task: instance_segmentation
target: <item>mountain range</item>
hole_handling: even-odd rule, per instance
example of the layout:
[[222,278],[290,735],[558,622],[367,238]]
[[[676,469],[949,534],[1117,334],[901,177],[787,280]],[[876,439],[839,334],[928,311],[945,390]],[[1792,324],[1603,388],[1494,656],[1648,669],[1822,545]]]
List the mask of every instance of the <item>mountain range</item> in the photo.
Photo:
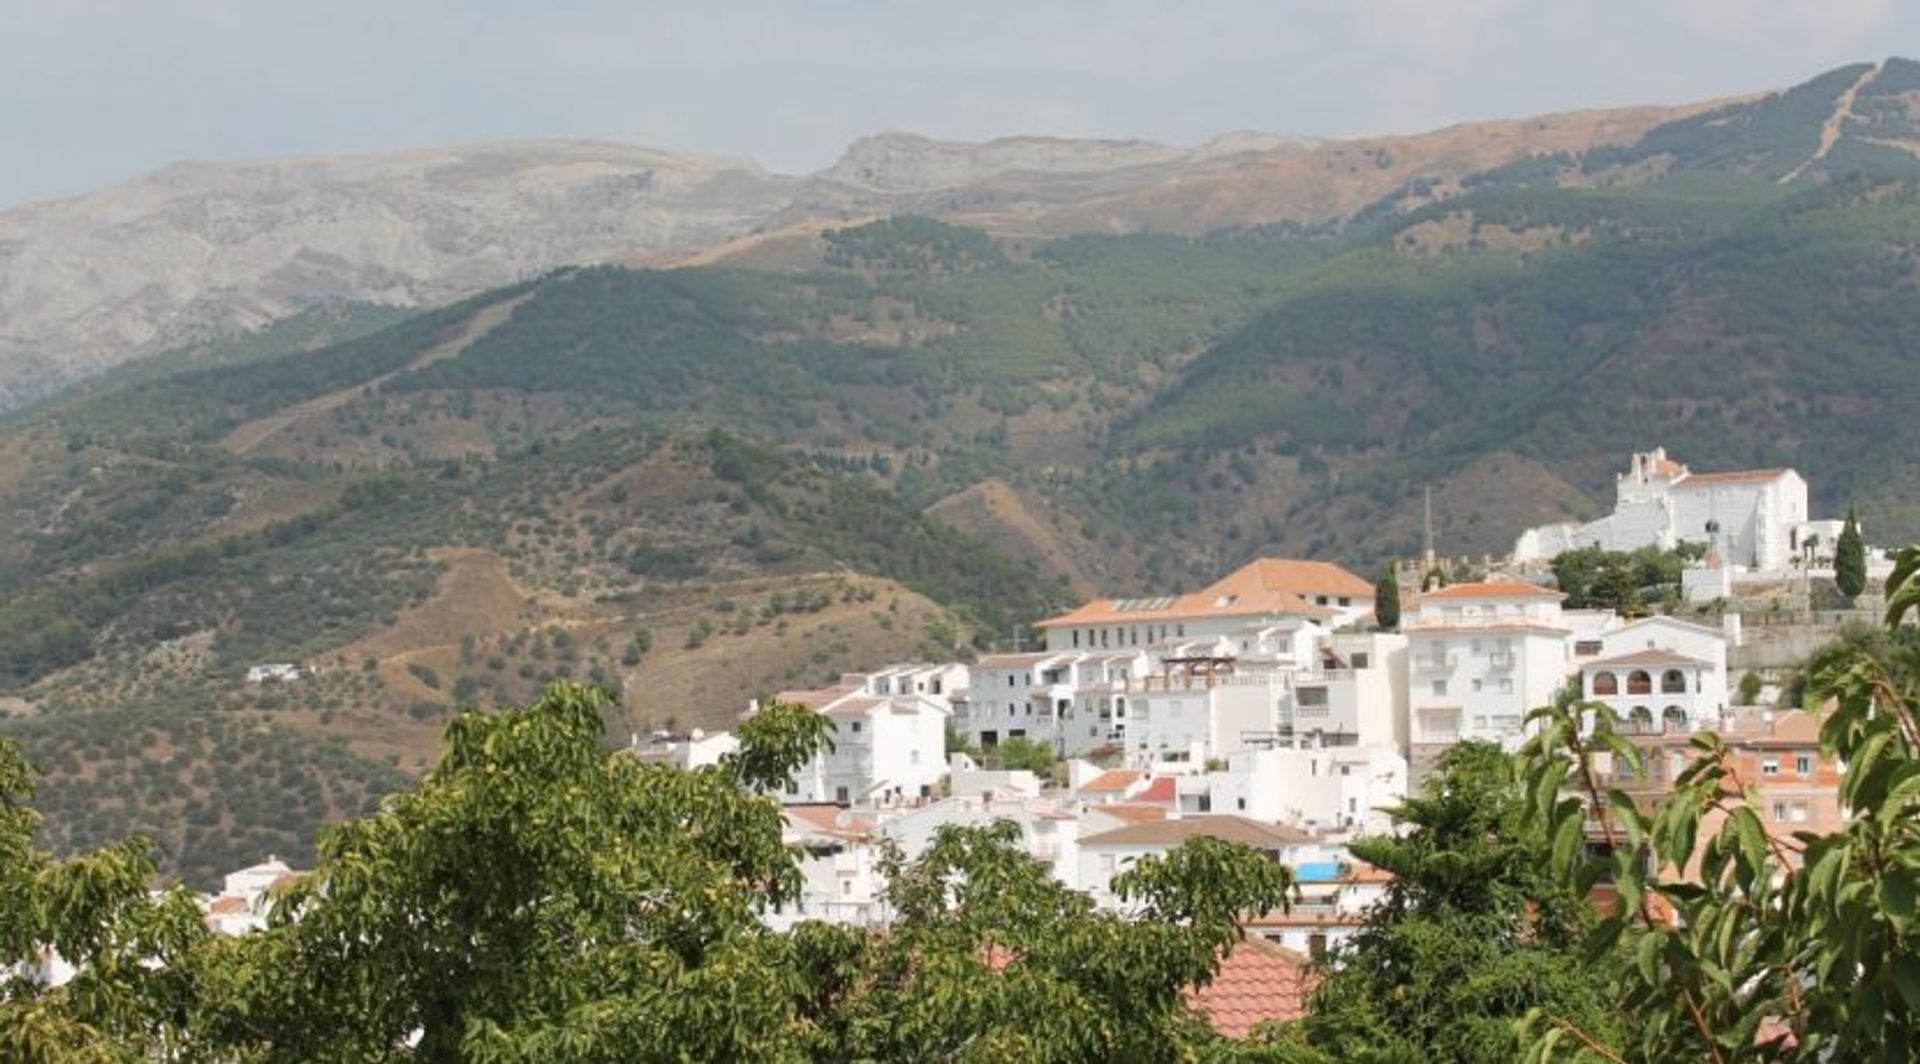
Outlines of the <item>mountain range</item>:
[[[1597,513],[1627,452],[1662,443],[1697,470],[1792,464],[1810,479],[1819,515],[1856,507],[1871,541],[1920,539],[1920,291],[1920,64],[1896,59],[1838,69],[1786,90],[1683,108],[1559,116],[1370,142],[1297,142],[1245,134],[1199,148],[1024,140],[960,147],[895,136],[858,143],[836,167],[803,179],[607,146],[547,145],[172,171],[96,197],[12,212],[1,226],[9,342],[49,354],[13,378],[22,399],[83,376],[0,419],[0,726],[51,770],[43,796],[56,842],[77,847],[137,829],[154,834],[173,868],[198,881],[267,850],[299,857],[323,820],[360,809],[424,763],[452,706],[522,699],[553,676],[589,677],[622,693],[612,733],[728,724],[751,697],[885,661],[1015,645],[1032,619],[1082,596],[1187,590],[1263,552],[1334,558],[1365,572],[1418,549],[1421,492],[1433,488],[1440,546],[1451,555],[1504,551],[1525,525]],[[281,662],[310,670],[296,682],[249,683],[249,668]]]

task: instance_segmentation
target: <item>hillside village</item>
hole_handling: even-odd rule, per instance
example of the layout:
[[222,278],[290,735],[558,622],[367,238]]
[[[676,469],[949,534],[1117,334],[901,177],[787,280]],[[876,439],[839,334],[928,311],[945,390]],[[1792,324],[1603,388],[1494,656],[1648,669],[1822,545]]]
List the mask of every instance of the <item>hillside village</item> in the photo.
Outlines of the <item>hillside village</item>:
[[[780,929],[808,919],[877,927],[890,921],[882,863],[888,853],[920,854],[943,826],[1013,821],[1029,853],[1104,909],[1125,910],[1109,886],[1116,872],[1200,835],[1246,843],[1292,869],[1300,891],[1292,906],[1253,918],[1245,929],[1266,945],[1235,953],[1222,980],[1248,977],[1292,990],[1265,994],[1255,1021],[1299,1014],[1305,965],[1359,929],[1391,877],[1348,853],[1349,841],[1394,830],[1387,811],[1416,788],[1444,750],[1469,739],[1518,748],[1532,710],[1567,692],[1612,708],[1643,755],[1643,771],[1620,769],[1608,782],[1656,807],[1691,760],[1694,733],[1718,731],[1754,790],[1762,823],[1776,837],[1843,824],[1837,767],[1820,752],[1818,717],[1799,708],[1777,708],[1779,632],[1792,629],[1789,645],[1835,636],[1843,614],[1802,609],[1793,626],[1779,620],[1778,589],[1831,579],[1839,522],[1807,520],[1805,482],[1792,469],[1696,475],[1658,449],[1631,456],[1614,514],[1585,526],[1526,531],[1510,559],[1485,559],[1460,582],[1442,582],[1446,562],[1431,554],[1404,568],[1398,625],[1377,624],[1375,584],[1332,562],[1261,557],[1188,594],[1100,599],[1034,623],[1041,646],[964,661],[896,664],[845,675],[824,688],[780,690],[774,700],[805,705],[832,720],[832,744],[785,786],[786,841],[804,851],[802,900],[769,918]],[[1718,536],[1687,570],[1670,612],[1631,617],[1612,610],[1568,608],[1543,565],[1543,546],[1670,549],[1695,531]],[[271,888],[292,870],[274,858],[228,876],[223,892],[203,899],[210,927],[235,934],[262,925]],[[729,732],[633,736],[630,755],[687,768],[714,764],[740,746]],[[1003,754],[1014,749],[1052,764],[1015,768]],[[1890,563],[1869,550],[1869,575],[1883,580]],[[1757,603],[1762,625],[1744,626],[1742,603]]]

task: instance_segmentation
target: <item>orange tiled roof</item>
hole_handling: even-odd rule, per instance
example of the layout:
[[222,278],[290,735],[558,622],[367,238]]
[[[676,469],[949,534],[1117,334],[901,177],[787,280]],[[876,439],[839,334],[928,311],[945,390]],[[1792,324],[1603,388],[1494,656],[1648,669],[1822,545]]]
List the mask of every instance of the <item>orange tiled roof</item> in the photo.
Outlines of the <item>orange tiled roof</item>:
[[1780,478],[1792,471],[1784,468],[1765,469],[1711,473],[1689,473],[1678,486],[1684,487],[1690,484],[1703,484],[1749,482],[1761,482]]
[[1648,648],[1613,657],[1583,663],[1582,668],[1609,667],[1626,667],[1709,666],[1709,662],[1662,649]]
[[1094,811],[1128,823],[1140,823],[1165,820],[1168,810],[1157,806],[1121,802],[1101,805],[1094,807]]
[[1370,601],[1373,585],[1335,563],[1279,558],[1253,560],[1198,592],[1156,598],[1095,600],[1067,613],[1039,622],[1037,628],[1116,622],[1154,621],[1278,614],[1307,617],[1332,617],[1333,611],[1313,604],[1310,600],[1315,595],[1344,596]]
[[1132,801],[1146,803],[1150,802],[1171,803],[1177,799],[1177,782],[1172,776],[1164,776],[1155,779],[1144,788],[1131,796]]
[[1191,987],[1183,991],[1188,1004],[1226,1038],[1243,1038],[1262,1022],[1293,1020],[1304,1016],[1306,996],[1312,985],[1305,958],[1296,952],[1253,936],[1234,945],[1221,959],[1220,971],[1206,987]]
[[210,904],[208,911],[210,915],[233,914],[247,913],[251,911],[247,900],[242,897],[231,895],[224,895],[217,898]]
[[1082,792],[1123,792],[1143,776],[1142,772],[1135,770],[1108,770],[1081,785],[1078,790]]
[[1513,580],[1492,580],[1479,582],[1456,584],[1421,594],[1420,600],[1436,600],[1527,597],[1560,599],[1566,597],[1560,593],[1535,585]]

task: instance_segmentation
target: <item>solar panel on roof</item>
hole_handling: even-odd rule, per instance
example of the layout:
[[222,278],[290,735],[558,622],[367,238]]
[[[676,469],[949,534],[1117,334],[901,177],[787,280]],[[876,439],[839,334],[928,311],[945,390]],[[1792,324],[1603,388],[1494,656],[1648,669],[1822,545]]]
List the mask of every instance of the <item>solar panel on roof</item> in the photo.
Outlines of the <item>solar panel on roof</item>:
[[1113,600],[1113,609],[1117,612],[1146,612],[1163,610],[1171,606],[1176,599],[1172,595],[1143,598],[1119,599]]

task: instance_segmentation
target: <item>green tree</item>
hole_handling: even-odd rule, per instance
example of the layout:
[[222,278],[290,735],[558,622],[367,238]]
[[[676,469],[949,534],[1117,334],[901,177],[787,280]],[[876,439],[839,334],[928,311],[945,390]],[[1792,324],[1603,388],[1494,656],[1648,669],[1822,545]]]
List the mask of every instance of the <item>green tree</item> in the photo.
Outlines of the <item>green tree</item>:
[[1398,833],[1354,842],[1353,855],[1395,874],[1384,898],[1368,915],[1366,926],[1330,955],[1307,1018],[1291,1036],[1334,1061],[1421,1061],[1508,1062],[1522,1050],[1515,1024],[1533,1008],[1552,1008],[1603,1030],[1609,1024],[1604,982],[1584,964],[1578,947],[1589,919],[1584,900],[1546,876],[1545,837],[1523,821],[1526,802],[1512,759],[1492,744],[1465,742],[1447,751],[1419,792],[1393,811]]
[[[1591,955],[1608,973],[1623,1022],[1614,1034],[1549,1009],[1538,1009],[1525,1026],[1532,1060],[1545,1061],[1584,1051],[1613,1061],[1688,1062],[1907,1060],[1920,1038],[1920,823],[1920,653],[1897,641],[1891,654],[1860,647],[1813,666],[1812,686],[1833,708],[1822,723],[1821,749],[1845,767],[1839,795],[1852,818],[1833,834],[1769,834],[1726,745],[1712,732],[1694,738],[1694,758],[1659,809],[1641,809],[1624,793],[1606,792],[1600,757],[1637,769],[1639,755],[1604,705],[1563,702],[1536,712],[1537,734],[1523,751],[1532,819],[1551,835],[1553,873],[1578,890],[1610,877],[1620,901],[1590,937]],[[1886,625],[1894,630],[1920,603],[1920,548],[1907,548],[1890,576]],[[1583,845],[1591,824],[1604,843],[1596,854]]]
[[1001,768],[1008,770],[1025,770],[1043,775],[1051,771],[1057,759],[1055,752],[1052,747],[1044,743],[1024,737],[1013,737],[1002,742],[992,751]]
[[1764,686],[1764,682],[1758,673],[1749,671],[1743,674],[1738,684],[1737,694],[1739,699],[1739,704],[1745,706],[1752,706],[1756,704]]
[[1376,582],[1374,610],[1377,625],[1382,629],[1390,631],[1397,630],[1400,619],[1400,595],[1395,565],[1389,564],[1385,569],[1381,578]]
[[[151,899],[147,889],[155,871],[149,844],[137,838],[63,861],[33,847],[40,817],[23,803],[32,793],[32,773],[14,745],[0,739],[0,1059],[28,1062],[135,1060],[156,1056],[185,1037],[180,1008],[189,997],[184,958],[208,936],[193,897],[179,889]],[[58,988],[47,988],[33,976],[47,951],[79,968],[76,979]]]
[[1836,545],[1835,560],[1835,583],[1839,592],[1850,600],[1857,598],[1866,589],[1866,564],[1865,547],[1852,509],[1850,509]]

